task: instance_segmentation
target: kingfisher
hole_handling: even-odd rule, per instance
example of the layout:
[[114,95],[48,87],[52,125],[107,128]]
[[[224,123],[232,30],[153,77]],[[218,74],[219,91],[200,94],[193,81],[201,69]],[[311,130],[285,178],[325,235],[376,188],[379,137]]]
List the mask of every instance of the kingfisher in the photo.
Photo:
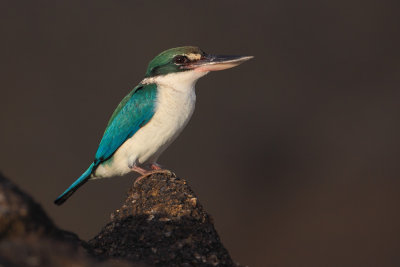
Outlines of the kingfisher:
[[99,145],[93,161],[87,170],[53,202],[58,205],[63,204],[75,191],[89,180],[112,177],[121,176],[133,171],[142,175],[137,179],[141,179],[153,173],[169,171],[161,168],[157,161],[162,152],[174,141],[188,123],[194,111],[196,99],[195,86],[197,80],[212,71],[218,71],[234,67],[254,57],[251,56],[221,55],[208,54],[196,46],[185,46],[169,49],[159,54],[149,63],[144,79],[126,96],[122,100],[113,113],[109,121]]

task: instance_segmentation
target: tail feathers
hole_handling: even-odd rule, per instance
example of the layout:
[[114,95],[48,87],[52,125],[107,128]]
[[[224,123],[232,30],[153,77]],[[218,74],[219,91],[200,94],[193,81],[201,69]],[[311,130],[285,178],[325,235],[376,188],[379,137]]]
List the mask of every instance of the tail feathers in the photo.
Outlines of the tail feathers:
[[60,205],[64,203],[77,189],[88,181],[95,165],[92,163],[88,169],[73,183],[70,187],[57,198],[54,202],[56,205]]

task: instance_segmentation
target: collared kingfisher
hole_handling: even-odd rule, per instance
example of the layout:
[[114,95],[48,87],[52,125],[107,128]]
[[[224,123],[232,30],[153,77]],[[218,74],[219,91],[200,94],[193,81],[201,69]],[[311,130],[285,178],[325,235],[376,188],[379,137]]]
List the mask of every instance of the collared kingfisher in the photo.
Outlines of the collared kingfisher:
[[239,56],[211,55],[204,52],[197,47],[188,46],[169,49],[163,52],[150,61],[144,78],[119,104],[111,116],[92,163],[89,167],[70,187],[55,200],[55,204],[60,205],[66,201],[77,189],[89,180],[124,175],[132,171],[139,173],[144,177],[152,173],[165,171],[156,162],[161,153],[176,139],[188,122],[194,110],[196,98],[195,91],[195,85],[198,79],[204,76],[211,71],[223,70],[234,67],[252,58],[252,56]]

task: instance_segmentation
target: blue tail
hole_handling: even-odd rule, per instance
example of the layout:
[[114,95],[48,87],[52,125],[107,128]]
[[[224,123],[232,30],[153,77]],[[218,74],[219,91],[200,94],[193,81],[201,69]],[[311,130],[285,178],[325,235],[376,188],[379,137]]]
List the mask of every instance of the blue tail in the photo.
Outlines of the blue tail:
[[60,205],[64,203],[77,189],[88,181],[95,165],[93,162],[88,169],[71,185],[68,189],[57,198],[54,202],[56,205]]

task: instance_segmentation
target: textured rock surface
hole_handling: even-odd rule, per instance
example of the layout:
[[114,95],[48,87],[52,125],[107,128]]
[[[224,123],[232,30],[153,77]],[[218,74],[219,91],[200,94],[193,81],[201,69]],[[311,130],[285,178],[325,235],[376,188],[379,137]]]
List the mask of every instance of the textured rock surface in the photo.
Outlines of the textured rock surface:
[[0,265],[3,266],[112,266],[132,266],[122,262],[108,261],[101,262],[90,256],[84,248],[85,244],[75,234],[58,229],[48,217],[44,211],[30,196],[23,192],[10,181],[0,174]]
[[68,232],[62,231],[55,227],[55,226],[40,206],[27,194],[23,192],[15,185],[1,174],[0,175],[0,229],[1,239],[10,238],[23,237],[27,235],[35,234],[41,236],[53,236],[61,239],[66,238],[79,243],[80,242],[76,235]]
[[155,174],[139,181],[130,190],[123,206],[112,214],[110,223],[105,226],[101,232],[88,243],[81,241],[75,234],[58,229],[44,211],[33,199],[0,174],[0,266],[121,266],[236,266],[223,246],[214,228],[210,217],[203,208],[185,180],[176,177],[172,174]]
[[214,228],[211,218],[205,211],[185,180],[178,178],[173,174],[154,174],[135,184],[128,193],[126,200],[122,207],[111,215],[111,222],[93,239],[89,243],[96,255],[103,257],[110,257],[123,258],[134,262],[143,261],[150,265],[163,266],[236,266],[220,241],[217,233]]

